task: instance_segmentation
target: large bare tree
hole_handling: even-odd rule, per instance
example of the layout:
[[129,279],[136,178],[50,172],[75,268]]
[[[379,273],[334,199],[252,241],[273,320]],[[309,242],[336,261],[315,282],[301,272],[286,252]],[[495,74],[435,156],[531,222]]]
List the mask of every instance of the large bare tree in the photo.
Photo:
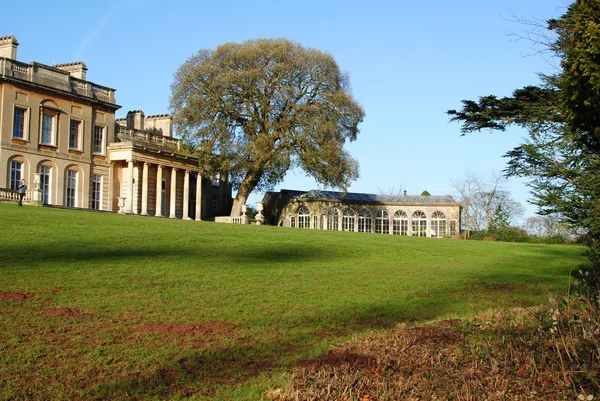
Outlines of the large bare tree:
[[212,172],[227,171],[237,192],[231,212],[232,217],[240,215],[242,206],[254,189],[268,189],[280,182],[290,168],[299,167],[321,184],[344,189],[358,177],[358,163],[344,148],[345,142],[355,140],[359,131],[358,126],[364,116],[363,108],[352,98],[347,74],[342,73],[332,56],[321,51],[304,47],[292,41],[280,39],[262,39],[221,45],[215,50],[201,50],[181,65],[175,75],[170,104],[176,126],[182,138],[196,153],[202,166]]
[[468,171],[463,178],[451,180],[454,189],[461,205],[461,221],[463,229],[476,232],[489,230],[502,225],[508,225],[523,215],[524,209],[520,203],[514,200],[505,187],[506,178],[496,173],[482,175]]

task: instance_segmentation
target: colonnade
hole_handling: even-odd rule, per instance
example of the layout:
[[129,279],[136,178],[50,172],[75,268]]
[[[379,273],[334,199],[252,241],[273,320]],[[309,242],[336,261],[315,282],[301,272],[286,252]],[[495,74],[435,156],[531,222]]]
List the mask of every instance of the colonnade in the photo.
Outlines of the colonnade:
[[[170,218],[176,218],[177,180],[177,173],[180,169],[176,167],[165,166],[157,163],[155,207],[155,216],[160,217],[167,217],[162,214],[163,203],[162,195],[163,169],[170,169],[170,198],[168,216]],[[199,221],[201,219],[202,205],[202,173],[189,169],[184,170],[182,217],[185,220],[191,220],[189,213],[190,183],[190,173],[196,172],[195,215],[195,220]],[[124,207],[124,213],[132,214],[138,212],[133,209],[134,204],[133,200],[134,190],[134,158],[127,160],[127,200]],[[141,215],[149,215],[148,210],[149,194],[149,166],[153,163],[147,162],[143,162],[142,167],[141,198]]]

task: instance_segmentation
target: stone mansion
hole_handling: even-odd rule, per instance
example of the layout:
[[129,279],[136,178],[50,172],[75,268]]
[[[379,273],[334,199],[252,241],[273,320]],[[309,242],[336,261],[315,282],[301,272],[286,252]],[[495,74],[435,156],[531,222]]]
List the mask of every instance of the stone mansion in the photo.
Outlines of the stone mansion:
[[49,66],[34,62],[28,64],[17,61],[17,40],[14,36],[0,37],[0,201],[14,201],[19,181],[24,178],[28,187],[24,203],[55,205],[135,214],[199,220],[213,218],[218,215],[228,215],[231,207],[231,188],[226,174],[205,175],[197,160],[182,148],[181,141],[173,137],[172,119],[169,115],[147,116],[140,110],[129,112],[125,119],[115,119],[115,113],[120,107],[115,100],[115,90],[86,80],[86,65],[81,62]]
[[[173,134],[173,122],[169,115],[145,116],[141,110],[129,111],[126,118],[117,119],[115,113],[120,108],[115,99],[115,90],[86,80],[87,66],[82,62],[50,66],[35,62],[27,63],[17,61],[17,39],[12,36],[0,37],[0,202],[16,202],[19,183],[24,178],[27,188],[24,204],[51,205],[172,218],[247,223],[247,217],[229,218],[232,202],[232,189],[225,172],[208,176],[195,158]],[[268,192],[258,205],[257,222],[288,227],[434,237],[456,236],[460,226],[460,205],[448,196],[392,196],[324,191],[299,191],[283,190],[278,193]]]

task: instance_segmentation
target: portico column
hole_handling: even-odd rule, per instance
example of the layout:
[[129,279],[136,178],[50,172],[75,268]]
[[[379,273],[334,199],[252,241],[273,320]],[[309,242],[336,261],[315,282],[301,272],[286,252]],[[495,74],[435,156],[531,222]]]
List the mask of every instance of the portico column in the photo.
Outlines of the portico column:
[[197,175],[196,192],[196,203],[195,218],[196,222],[201,220],[201,215],[202,207],[201,209],[202,188],[202,175],[199,171]]
[[109,165],[108,184],[108,210],[110,211],[114,211],[113,206],[113,201],[114,191],[113,187],[114,183],[115,163],[114,161],[111,161]]
[[163,166],[159,164],[157,167],[157,172],[156,195],[156,205],[155,216],[159,217],[163,217],[162,214],[162,180]]
[[128,192],[127,194],[126,213],[130,213],[129,214],[133,213],[133,172],[134,162],[133,158],[132,158],[128,160],[128,173],[129,175],[127,185]]
[[183,213],[182,215],[184,220],[190,220],[189,213],[189,177],[190,171],[186,169],[184,173],[184,179],[183,200]]
[[151,163],[146,162],[145,161],[143,165],[142,182],[142,192],[141,211],[141,215],[148,215],[148,172],[149,164]]
[[170,213],[169,218],[176,218],[176,178],[177,168],[173,167],[171,173],[171,180],[170,201]]

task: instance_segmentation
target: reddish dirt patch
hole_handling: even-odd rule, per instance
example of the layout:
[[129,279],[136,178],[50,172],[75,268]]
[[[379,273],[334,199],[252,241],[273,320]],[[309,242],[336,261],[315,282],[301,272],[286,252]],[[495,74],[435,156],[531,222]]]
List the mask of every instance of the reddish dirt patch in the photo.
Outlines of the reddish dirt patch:
[[152,333],[175,336],[191,336],[201,334],[205,336],[214,337],[224,336],[237,328],[237,326],[233,324],[225,322],[208,322],[200,324],[170,323],[157,324],[142,326],[134,329],[135,332],[142,333]]
[[62,317],[73,318],[87,316],[91,314],[77,309],[68,308],[64,308],[53,308],[43,309],[42,312],[48,316],[53,317]]
[[0,291],[0,301],[23,301],[29,298],[26,294],[17,292],[10,292]]

